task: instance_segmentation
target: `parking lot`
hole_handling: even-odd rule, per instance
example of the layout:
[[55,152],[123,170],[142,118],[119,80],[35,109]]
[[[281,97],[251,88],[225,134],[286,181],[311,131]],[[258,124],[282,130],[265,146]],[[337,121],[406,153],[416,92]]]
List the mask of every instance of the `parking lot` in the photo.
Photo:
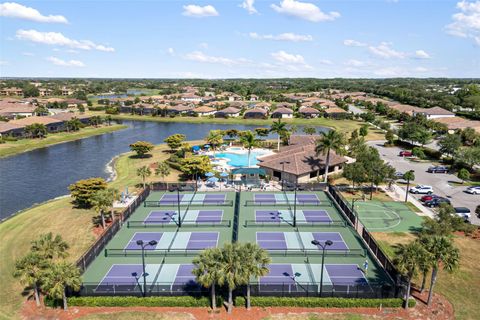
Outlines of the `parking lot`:
[[[455,207],[468,207],[471,211],[471,222],[480,226],[480,220],[475,216],[475,207],[480,204],[480,195],[472,195],[465,192],[467,186],[455,186],[450,183],[462,181],[452,174],[428,173],[427,170],[432,164],[428,162],[415,162],[399,156],[399,152],[403,149],[396,147],[385,148],[382,141],[372,141],[368,144],[378,149],[380,154],[384,160],[394,167],[398,171],[403,173],[410,170],[414,170],[415,180],[412,186],[416,184],[421,184],[428,185],[433,187],[434,194],[450,199],[451,203]],[[423,195],[409,195],[419,199]]]

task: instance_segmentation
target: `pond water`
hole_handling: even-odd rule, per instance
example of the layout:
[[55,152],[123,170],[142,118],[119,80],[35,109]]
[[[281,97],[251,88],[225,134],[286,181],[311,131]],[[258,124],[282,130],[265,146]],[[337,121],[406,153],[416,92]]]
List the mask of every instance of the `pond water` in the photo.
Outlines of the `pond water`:
[[125,152],[129,151],[129,144],[139,140],[145,140],[155,144],[162,143],[166,137],[176,133],[185,134],[188,140],[199,140],[206,136],[210,130],[219,129],[231,129],[246,130],[255,128],[260,126],[212,124],[172,123],[137,121],[124,121],[129,126],[127,129],[75,141],[59,144],[9,157],[0,159],[0,219],[5,218],[20,210],[56,197],[68,194],[68,186],[78,180],[93,177],[101,177],[108,178],[111,174],[107,169],[107,165],[113,157]]

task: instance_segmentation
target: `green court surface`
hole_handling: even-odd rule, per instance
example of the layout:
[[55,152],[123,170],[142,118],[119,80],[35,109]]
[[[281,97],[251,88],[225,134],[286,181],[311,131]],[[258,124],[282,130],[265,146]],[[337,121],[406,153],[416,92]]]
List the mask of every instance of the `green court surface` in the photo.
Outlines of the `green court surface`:
[[355,209],[359,215],[360,220],[369,231],[380,232],[410,232],[419,231],[423,219],[414,212],[403,202],[383,201],[367,201],[363,202],[359,201],[355,203]]
[[[181,294],[182,290],[198,290],[192,271],[192,259],[202,250],[209,247],[219,247],[236,239],[240,242],[255,242],[269,251],[272,259],[271,275],[261,280],[251,279],[252,283],[258,283],[258,290],[277,291],[291,290],[316,292],[322,263],[322,250],[311,242],[316,240],[323,244],[330,239],[333,244],[326,250],[324,286],[335,282],[335,290],[375,290],[377,295],[380,285],[391,284],[391,280],[370,254],[357,233],[349,225],[324,192],[298,192],[296,196],[291,192],[242,192],[237,204],[236,192],[180,192],[152,192],[143,204],[135,211],[82,276],[84,294],[136,294],[143,290],[143,274],[150,293],[160,293]],[[142,251],[139,240],[145,245],[145,275],[142,269]],[[279,274],[280,288],[274,273],[276,269]],[[368,262],[368,272],[364,273],[364,262]],[[360,287],[355,279],[363,281]],[[286,275],[293,272],[294,279]],[[342,268],[348,268],[345,274]],[[342,285],[346,280],[348,285]]]

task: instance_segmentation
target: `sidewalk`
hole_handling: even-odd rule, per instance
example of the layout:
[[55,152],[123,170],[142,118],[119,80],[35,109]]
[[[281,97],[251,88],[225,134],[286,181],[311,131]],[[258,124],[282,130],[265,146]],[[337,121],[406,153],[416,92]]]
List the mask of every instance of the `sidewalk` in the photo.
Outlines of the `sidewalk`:
[[[404,201],[406,192],[406,190],[399,186],[395,184],[392,184],[392,187],[390,191],[388,188],[383,188],[387,195],[391,196],[390,197],[396,201]],[[408,200],[410,202],[414,204],[421,212],[416,212],[417,215],[422,216],[427,216],[431,218],[435,218],[435,213],[433,212],[428,208],[422,205],[417,199],[412,196],[409,195]]]

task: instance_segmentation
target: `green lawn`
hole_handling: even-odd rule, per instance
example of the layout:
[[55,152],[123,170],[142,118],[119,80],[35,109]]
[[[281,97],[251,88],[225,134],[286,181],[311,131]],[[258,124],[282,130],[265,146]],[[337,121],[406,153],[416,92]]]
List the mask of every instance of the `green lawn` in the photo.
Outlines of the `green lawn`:
[[0,144],[0,158],[2,157],[11,156],[20,153],[30,151],[36,149],[41,148],[60,143],[77,140],[89,137],[119,130],[126,128],[128,126],[115,124],[110,126],[90,127],[83,128],[76,132],[71,132],[69,133],[65,132],[48,134],[44,139],[22,139],[15,141]]
[[[455,245],[459,248],[461,257],[459,268],[451,274],[440,270],[435,291],[443,295],[453,304],[455,312],[456,319],[467,320],[480,319],[480,309],[478,306],[478,293],[480,290],[480,274],[478,271],[478,258],[480,255],[480,240],[462,236],[454,236]],[[374,233],[374,237],[378,240],[379,244],[390,257],[394,257],[395,254],[394,245],[400,243],[408,243],[416,238],[408,233],[403,234],[381,233]]]

